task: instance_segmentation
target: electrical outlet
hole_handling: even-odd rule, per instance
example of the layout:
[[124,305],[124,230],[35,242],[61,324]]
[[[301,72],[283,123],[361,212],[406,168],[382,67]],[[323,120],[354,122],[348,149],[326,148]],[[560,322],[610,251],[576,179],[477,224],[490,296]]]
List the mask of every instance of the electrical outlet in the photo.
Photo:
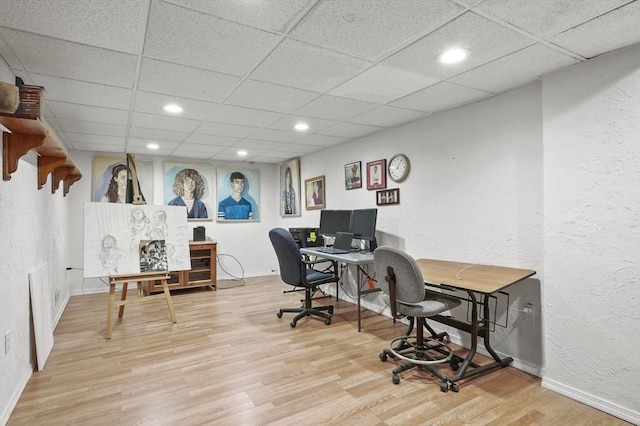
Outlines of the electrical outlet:
[[8,331],[5,333],[4,344],[4,352],[6,356],[10,351],[11,349],[11,335],[10,331]]
[[530,303],[526,303],[523,308],[522,310],[524,318],[526,321],[533,322],[535,321],[535,309],[534,305]]

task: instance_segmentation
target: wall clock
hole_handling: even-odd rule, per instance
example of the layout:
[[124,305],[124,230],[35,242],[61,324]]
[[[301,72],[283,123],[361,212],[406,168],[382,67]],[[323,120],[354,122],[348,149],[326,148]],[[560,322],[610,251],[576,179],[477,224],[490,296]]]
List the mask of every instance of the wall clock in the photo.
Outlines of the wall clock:
[[406,179],[409,173],[410,169],[410,162],[407,156],[403,154],[396,154],[390,159],[388,167],[388,172],[391,179],[396,182],[401,182]]

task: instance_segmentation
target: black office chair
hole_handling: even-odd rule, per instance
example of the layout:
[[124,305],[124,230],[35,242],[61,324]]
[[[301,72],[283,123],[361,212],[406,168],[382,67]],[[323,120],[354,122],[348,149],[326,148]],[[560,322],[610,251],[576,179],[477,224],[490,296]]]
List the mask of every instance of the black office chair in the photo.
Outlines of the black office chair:
[[[299,313],[293,319],[290,324],[292,328],[296,327],[297,321],[306,316],[316,315],[324,319],[325,324],[330,325],[333,312],[333,305],[312,307],[312,296],[318,285],[334,282],[338,283],[337,262],[325,260],[312,261],[303,256],[290,232],[282,228],[274,228],[268,233],[278,259],[281,279],[287,284],[297,287],[303,287],[305,292],[305,298],[301,307],[297,308],[282,308],[277,314],[278,318],[282,317],[283,313]],[[319,269],[316,265],[324,263],[328,268]]]
[[[439,314],[456,307],[461,303],[458,298],[441,293],[426,290],[422,274],[415,260],[405,252],[389,247],[378,247],[374,252],[374,264],[377,277],[384,277],[384,283],[379,280],[379,284],[387,297],[394,320],[407,316],[411,323],[405,335],[392,340],[388,349],[383,350],[378,357],[384,362],[390,357],[406,361],[392,370],[392,380],[395,385],[400,383],[399,373],[415,367],[429,371],[441,380],[441,391],[448,391],[448,377],[436,367],[438,363],[451,362],[452,369],[456,367],[459,360],[448,346],[448,336],[445,332],[436,335],[426,323],[426,318]],[[424,327],[432,331],[432,336],[424,337]],[[416,336],[411,335],[415,319]]]

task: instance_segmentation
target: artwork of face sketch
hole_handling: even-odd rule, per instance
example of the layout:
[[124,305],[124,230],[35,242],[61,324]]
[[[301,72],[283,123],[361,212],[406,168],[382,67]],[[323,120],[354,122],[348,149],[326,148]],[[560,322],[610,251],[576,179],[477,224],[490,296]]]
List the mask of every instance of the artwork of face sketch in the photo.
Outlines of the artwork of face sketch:
[[138,273],[159,270],[169,271],[190,270],[190,263],[188,242],[190,237],[184,207],[122,204],[114,203],[84,203],[84,278]]

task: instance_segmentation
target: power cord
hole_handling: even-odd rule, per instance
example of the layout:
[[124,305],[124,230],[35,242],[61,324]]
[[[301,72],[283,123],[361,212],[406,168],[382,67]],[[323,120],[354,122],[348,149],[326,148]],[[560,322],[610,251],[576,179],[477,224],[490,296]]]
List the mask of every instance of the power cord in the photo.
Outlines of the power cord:
[[[239,286],[243,286],[246,285],[246,281],[244,279],[244,269],[242,265],[238,259],[232,255],[228,254],[219,253],[216,257],[217,263],[221,270],[228,275],[241,283]],[[242,277],[238,277],[232,274],[225,270],[220,261],[220,256],[226,256],[230,257],[236,261],[240,267],[242,273]],[[224,286],[220,286],[220,284],[216,282],[216,287],[220,289],[224,289],[236,287],[239,285]]]

